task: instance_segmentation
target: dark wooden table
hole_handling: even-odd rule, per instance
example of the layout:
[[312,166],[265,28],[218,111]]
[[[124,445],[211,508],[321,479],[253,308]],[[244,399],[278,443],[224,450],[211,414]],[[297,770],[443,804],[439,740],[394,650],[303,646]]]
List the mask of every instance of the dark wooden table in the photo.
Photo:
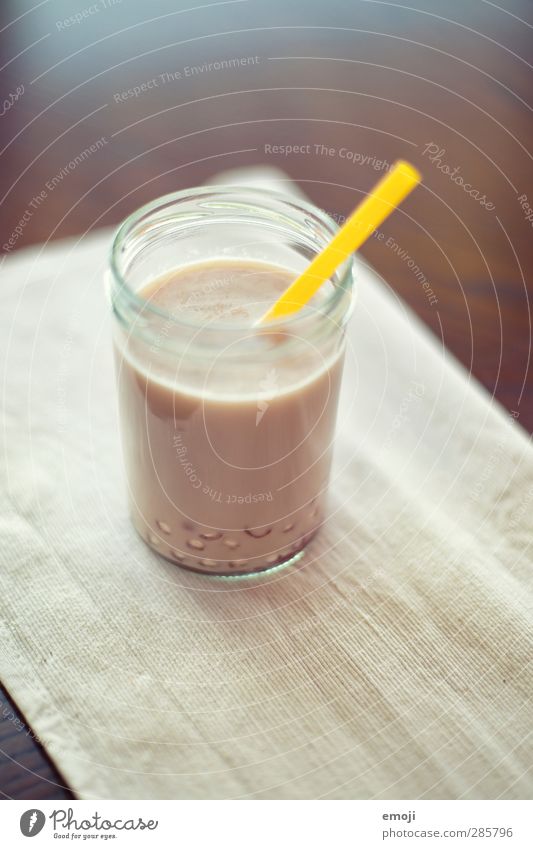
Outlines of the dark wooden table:
[[[348,212],[383,172],[383,163],[406,157],[423,170],[424,184],[383,227],[384,240],[372,240],[362,251],[384,278],[484,386],[530,433],[533,429],[533,398],[530,366],[533,199],[532,162],[530,155],[533,9],[532,0],[405,0],[405,4],[380,0],[234,0],[224,3],[117,0],[44,0],[4,0],[0,6],[0,34],[3,111],[1,118],[1,242],[9,251],[115,223],[139,205],[159,195],[204,182],[223,168],[263,163],[281,166],[318,205],[339,217]],[[5,798],[66,798],[70,793],[4,692],[0,731],[0,787]]]

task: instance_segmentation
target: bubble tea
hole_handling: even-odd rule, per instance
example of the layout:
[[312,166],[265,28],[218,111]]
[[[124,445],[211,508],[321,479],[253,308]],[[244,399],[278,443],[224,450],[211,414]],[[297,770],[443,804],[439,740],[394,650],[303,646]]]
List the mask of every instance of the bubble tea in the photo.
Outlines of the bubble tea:
[[217,256],[169,268],[145,282],[139,273],[136,286],[116,293],[115,354],[121,427],[131,513],[134,526],[146,543],[163,556],[188,569],[217,575],[240,575],[258,572],[285,564],[300,556],[324,519],[344,349],[344,327],[350,293],[337,280],[327,283],[304,310],[287,320],[257,327],[257,321],[300,272],[295,257],[293,269],[269,260],[280,258],[264,249],[253,251],[249,243],[240,256]]

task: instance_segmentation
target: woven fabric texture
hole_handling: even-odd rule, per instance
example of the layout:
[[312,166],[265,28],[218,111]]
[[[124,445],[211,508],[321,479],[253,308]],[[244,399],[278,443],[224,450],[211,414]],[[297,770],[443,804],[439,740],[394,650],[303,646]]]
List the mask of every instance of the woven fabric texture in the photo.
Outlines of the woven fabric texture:
[[22,251],[4,261],[0,318],[0,360],[4,365],[0,508],[0,676],[79,798],[526,798],[531,796],[531,658],[533,455],[529,440],[511,415],[502,411],[363,262],[357,265],[358,301],[350,327],[327,524],[298,565],[254,580],[225,581],[188,573],[154,555],[135,534],[128,519],[118,431],[108,306],[101,282],[111,235],[106,233]]

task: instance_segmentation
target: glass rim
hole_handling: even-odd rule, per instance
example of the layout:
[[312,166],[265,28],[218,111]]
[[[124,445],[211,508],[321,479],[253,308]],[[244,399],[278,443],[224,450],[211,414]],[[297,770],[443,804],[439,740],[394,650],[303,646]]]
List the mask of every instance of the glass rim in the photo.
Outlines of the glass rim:
[[[174,325],[194,329],[205,328],[205,323],[185,319],[172,312],[161,309],[135,292],[130,286],[118,266],[118,255],[137,225],[147,216],[179,201],[217,194],[222,200],[238,193],[254,201],[258,211],[269,209],[264,201],[266,197],[314,217],[332,238],[339,229],[337,222],[323,210],[311,203],[298,197],[271,188],[237,184],[223,185],[206,185],[184,189],[162,195],[143,205],[128,215],[115,231],[110,252],[109,267],[113,280],[118,287],[118,295],[125,295],[130,304],[134,307]],[[322,301],[319,309],[308,310],[307,305],[290,315],[270,321],[267,326],[273,329],[281,327],[295,327],[331,314],[344,295],[351,294],[350,280],[353,276],[353,257],[343,262],[335,273],[339,276],[339,283],[333,283],[333,290]],[[232,322],[227,324],[219,323],[210,326],[213,331],[238,332],[251,329],[249,323]],[[114,293],[110,292],[111,299],[114,304]],[[176,269],[188,267],[177,265]],[[232,257],[220,257],[228,260]],[[345,312],[350,313],[350,308]]]

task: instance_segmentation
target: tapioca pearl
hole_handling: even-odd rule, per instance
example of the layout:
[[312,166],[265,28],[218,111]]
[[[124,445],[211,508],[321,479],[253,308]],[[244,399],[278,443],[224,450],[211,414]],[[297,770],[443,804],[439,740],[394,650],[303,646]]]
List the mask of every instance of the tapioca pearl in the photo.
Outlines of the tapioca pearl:
[[221,531],[207,531],[199,533],[199,536],[203,539],[210,541],[214,541],[220,539],[223,535]]
[[232,549],[236,549],[240,546],[239,542],[231,538],[224,538],[223,540],[223,544],[229,548]]
[[260,539],[266,536],[271,533],[272,529],[270,526],[266,528],[258,528],[252,529],[246,528],[245,533],[252,537],[256,539]]
[[170,550],[170,556],[171,558],[179,563],[184,564],[186,560],[186,557],[180,552],[178,552],[174,550]]
[[278,554],[272,554],[274,555],[270,555],[266,558],[265,559],[265,563],[269,565],[273,565],[277,562],[279,558]]
[[148,532],[147,538],[148,538],[149,543],[155,546],[158,546],[160,541],[158,537],[153,533],[152,532]]
[[185,530],[189,531],[193,531],[196,529],[195,528],[194,524],[187,520],[182,522],[182,526]]
[[287,533],[294,529],[295,523],[293,522],[288,522],[282,529],[282,533]]
[[158,519],[159,520],[156,520],[158,526],[161,531],[166,534],[170,534],[171,533],[171,529],[169,525],[165,522]]
[[206,545],[199,539],[193,538],[187,540],[187,544],[191,549],[200,551],[204,549]]
[[243,559],[241,560],[237,560],[229,561],[227,565],[230,569],[243,567],[246,563],[247,561]]
[[207,559],[202,559],[198,561],[200,565],[206,568],[213,568],[217,567],[218,563],[216,561],[209,559],[205,558]]

